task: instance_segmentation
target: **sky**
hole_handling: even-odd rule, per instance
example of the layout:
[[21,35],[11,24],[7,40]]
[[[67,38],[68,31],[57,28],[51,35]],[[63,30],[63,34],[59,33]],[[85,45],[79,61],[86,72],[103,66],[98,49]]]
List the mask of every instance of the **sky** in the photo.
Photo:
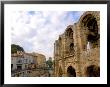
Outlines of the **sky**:
[[50,56],[51,57],[53,58],[54,48],[54,44],[55,40],[57,40],[60,34],[61,35],[63,33],[68,25],[72,25],[78,21],[80,17],[84,12],[78,11],[13,11],[11,15],[11,44],[16,44],[22,46],[25,51],[25,52],[29,53],[33,52],[40,53],[46,56],[47,60]]

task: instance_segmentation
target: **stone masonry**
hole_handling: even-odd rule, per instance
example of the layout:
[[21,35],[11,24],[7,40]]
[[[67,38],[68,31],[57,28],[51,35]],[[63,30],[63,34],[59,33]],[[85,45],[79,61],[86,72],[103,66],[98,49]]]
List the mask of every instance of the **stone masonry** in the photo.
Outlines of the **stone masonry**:
[[55,76],[58,77],[99,77],[100,75],[100,12],[98,11],[87,11],[82,15],[77,23],[74,23],[74,25],[68,25],[65,31],[62,35],[59,35],[59,39],[55,41],[54,46],[54,50],[55,68]]

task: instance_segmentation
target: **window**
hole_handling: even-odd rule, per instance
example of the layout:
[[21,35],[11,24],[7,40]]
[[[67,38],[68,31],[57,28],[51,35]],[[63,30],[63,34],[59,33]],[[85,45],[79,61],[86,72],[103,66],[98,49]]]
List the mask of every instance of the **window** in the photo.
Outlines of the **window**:
[[70,45],[70,52],[74,52],[74,44],[72,42]]
[[22,63],[22,60],[18,60],[17,63]]
[[66,35],[71,39],[73,39],[73,31],[70,27],[67,31],[67,34]]

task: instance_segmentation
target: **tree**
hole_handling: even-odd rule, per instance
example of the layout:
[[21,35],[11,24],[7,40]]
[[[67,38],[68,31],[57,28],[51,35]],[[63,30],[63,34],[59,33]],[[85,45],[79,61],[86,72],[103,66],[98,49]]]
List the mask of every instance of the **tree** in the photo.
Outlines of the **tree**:
[[24,53],[24,49],[18,45],[14,44],[11,44],[11,53],[17,53],[17,51],[23,51]]
[[46,62],[46,64],[50,67],[48,68],[52,69],[53,62],[51,57],[49,57],[49,58]]

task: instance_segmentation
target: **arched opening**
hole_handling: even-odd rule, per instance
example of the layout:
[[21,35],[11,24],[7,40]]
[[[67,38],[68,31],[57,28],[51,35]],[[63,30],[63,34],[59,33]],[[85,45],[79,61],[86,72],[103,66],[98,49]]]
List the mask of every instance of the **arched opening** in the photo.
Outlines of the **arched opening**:
[[62,68],[60,66],[59,69],[58,76],[61,77],[62,77],[63,73]]
[[88,42],[92,43],[91,44],[91,48],[96,48],[94,47],[98,46],[98,42],[100,35],[98,33],[98,27],[97,22],[94,18],[90,20],[87,24],[88,30],[88,34],[87,38]]
[[68,27],[65,33],[66,41],[66,47],[65,48],[66,52],[64,52],[68,55],[73,54],[74,50],[74,43],[73,45],[74,41],[73,36],[73,31],[71,27]]
[[70,46],[70,53],[74,53],[74,43],[71,43]]
[[67,76],[70,77],[76,77],[76,74],[75,69],[71,66],[70,65],[67,69]]
[[82,22],[86,30],[85,33],[86,31],[86,35],[87,39],[86,37],[87,43],[85,46],[87,46],[83,48],[87,48],[88,45],[90,49],[91,48],[94,48],[99,46],[100,33],[99,32],[97,21],[95,17],[94,17],[90,14],[86,15],[83,19]]
[[59,41],[61,41],[61,37],[59,37]]
[[66,36],[67,36],[71,39],[73,39],[73,30],[70,28],[69,27],[66,31]]
[[86,73],[88,77],[99,77],[100,75],[100,67],[94,65],[90,65],[92,66],[87,67]]

